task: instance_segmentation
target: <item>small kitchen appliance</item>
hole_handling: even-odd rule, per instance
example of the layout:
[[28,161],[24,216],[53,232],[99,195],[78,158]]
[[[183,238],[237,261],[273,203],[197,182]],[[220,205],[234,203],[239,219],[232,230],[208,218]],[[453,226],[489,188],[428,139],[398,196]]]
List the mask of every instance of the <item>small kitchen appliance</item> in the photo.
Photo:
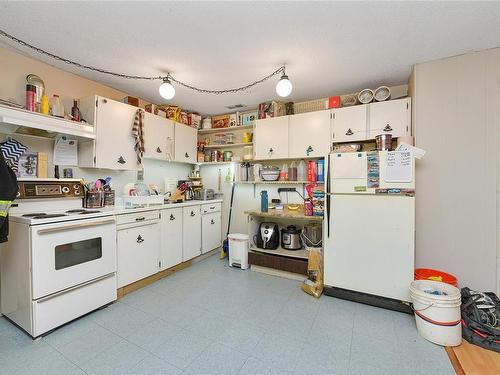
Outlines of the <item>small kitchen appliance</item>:
[[215,199],[215,193],[213,189],[208,189],[204,188],[202,189],[198,189],[194,191],[194,199],[197,200],[211,200]]
[[279,247],[279,237],[280,237],[278,225],[276,223],[268,222],[264,222],[260,224],[255,240],[255,243],[258,248],[265,249],[274,250]]
[[289,225],[288,227],[281,230],[281,244],[282,248],[289,250],[298,250],[302,248],[301,233],[300,229],[293,225]]

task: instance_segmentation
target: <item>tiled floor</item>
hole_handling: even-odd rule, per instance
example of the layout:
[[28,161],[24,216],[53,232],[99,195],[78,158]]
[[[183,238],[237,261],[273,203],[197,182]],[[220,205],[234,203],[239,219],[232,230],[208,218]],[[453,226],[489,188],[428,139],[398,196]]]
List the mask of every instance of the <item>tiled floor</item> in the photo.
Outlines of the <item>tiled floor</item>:
[[5,319],[0,317],[0,373],[5,374],[179,374],[256,374],[455,374],[443,348],[427,342],[418,336],[412,316],[323,296],[318,300],[302,292],[298,282],[231,268],[214,256],[130,295],[112,305],[69,324],[35,342]]

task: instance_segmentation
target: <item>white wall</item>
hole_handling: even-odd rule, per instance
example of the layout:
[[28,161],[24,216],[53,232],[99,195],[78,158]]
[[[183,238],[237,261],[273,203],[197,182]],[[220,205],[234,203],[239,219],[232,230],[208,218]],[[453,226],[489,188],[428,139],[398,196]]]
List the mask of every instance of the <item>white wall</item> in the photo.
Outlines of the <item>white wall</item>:
[[418,267],[436,268],[453,273],[458,277],[461,286],[468,286],[475,289],[497,291],[497,269],[500,270],[500,262],[496,261],[500,254],[499,238],[500,234],[500,189],[500,127],[499,123],[500,101],[500,49],[494,49],[415,65],[414,75],[410,81],[416,132],[416,145],[428,151],[425,157],[417,163],[416,196],[416,263]]

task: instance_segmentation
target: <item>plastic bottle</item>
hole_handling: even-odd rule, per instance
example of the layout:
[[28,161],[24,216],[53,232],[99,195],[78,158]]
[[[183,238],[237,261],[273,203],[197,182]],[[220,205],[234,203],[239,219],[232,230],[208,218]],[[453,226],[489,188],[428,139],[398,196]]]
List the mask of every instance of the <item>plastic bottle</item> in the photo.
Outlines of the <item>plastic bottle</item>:
[[44,94],[41,98],[40,111],[40,113],[48,115],[49,113],[49,101],[47,96],[45,95]]
[[297,171],[297,180],[300,181],[306,181],[307,179],[307,168],[306,164],[304,160],[301,160],[299,163]]
[[289,180],[292,181],[297,181],[297,165],[295,161],[292,161],[291,165],[290,163],[289,174]]
[[52,98],[50,100],[51,112],[52,116],[59,117],[64,117],[64,109],[60,101],[59,96],[60,95],[54,94]]
[[288,179],[288,165],[285,163],[282,168],[280,172],[279,179],[281,181],[287,181]]
[[261,194],[261,212],[268,212],[268,195],[266,190],[262,190],[260,194]]

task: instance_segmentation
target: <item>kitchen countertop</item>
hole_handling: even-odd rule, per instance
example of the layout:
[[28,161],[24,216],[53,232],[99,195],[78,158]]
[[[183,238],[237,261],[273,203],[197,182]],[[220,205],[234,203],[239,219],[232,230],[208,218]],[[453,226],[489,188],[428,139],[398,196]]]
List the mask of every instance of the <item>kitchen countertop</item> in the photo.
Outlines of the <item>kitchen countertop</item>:
[[102,208],[100,210],[113,213],[114,215],[118,215],[130,213],[158,210],[171,208],[175,208],[191,206],[214,203],[220,203],[224,201],[221,199],[214,199],[212,200],[195,200],[187,201],[180,203],[173,203],[157,205],[153,205],[145,207],[132,207],[128,208],[124,206],[116,206],[112,207]]

